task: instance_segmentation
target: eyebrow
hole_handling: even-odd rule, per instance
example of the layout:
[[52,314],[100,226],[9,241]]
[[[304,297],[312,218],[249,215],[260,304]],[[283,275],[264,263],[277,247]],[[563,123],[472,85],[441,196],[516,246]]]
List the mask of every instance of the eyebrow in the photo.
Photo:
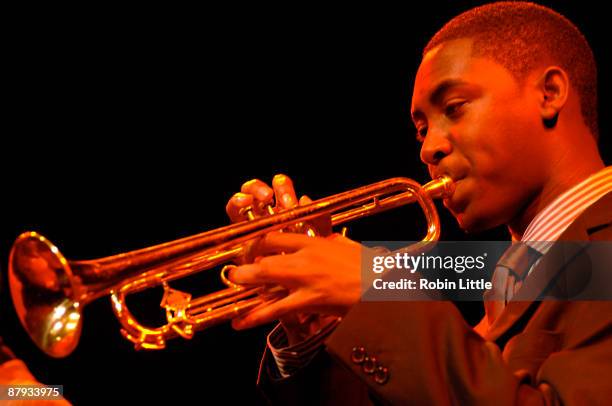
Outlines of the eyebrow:
[[[446,92],[455,87],[456,87],[468,84],[466,81],[458,79],[447,79],[439,83],[431,93],[429,97],[429,102],[435,105],[441,103],[442,99]],[[414,110],[411,115],[414,122],[417,119],[424,117],[424,113],[419,110]]]

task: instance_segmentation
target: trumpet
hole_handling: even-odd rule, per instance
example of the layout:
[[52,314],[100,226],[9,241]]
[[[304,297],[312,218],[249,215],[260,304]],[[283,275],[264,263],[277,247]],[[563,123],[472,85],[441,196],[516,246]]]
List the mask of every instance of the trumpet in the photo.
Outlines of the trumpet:
[[[422,242],[438,241],[440,233],[440,222],[433,199],[450,197],[454,190],[453,180],[444,175],[422,186],[413,180],[405,178],[392,178],[317,200],[307,205],[277,213],[269,206],[270,215],[256,218],[251,214],[249,220],[150,247],[93,260],[68,261],[54,244],[37,232],[25,232],[17,238],[10,251],[8,280],[15,310],[22,325],[35,344],[47,355],[58,358],[68,356],[77,346],[82,328],[82,311],[84,306],[101,297],[110,295],[113,310],[121,326],[121,334],[135,345],[136,349],[164,349],[168,339],[179,337],[190,339],[196,332],[240,316],[264,302],[261,295],[263,287],[238,285],[230,281],[225,274],[226,266],[221,273],[221,279],[227,288],[193,299],[191,294],[170,287],[169,282],[225,264],[245,260],[253,241],[273,231],[284,230],[308,229],[308,234],[316,232],[313,227],[317,219],[326,218],[329,226],[337,226],[354,220],[413,203],[419,203],[427,220],[427,232]],[[166,312],[166,323],[157,327],[144,326],[134,317],[126,305],[127,295],[160,285],[164,291],[161,306]]]

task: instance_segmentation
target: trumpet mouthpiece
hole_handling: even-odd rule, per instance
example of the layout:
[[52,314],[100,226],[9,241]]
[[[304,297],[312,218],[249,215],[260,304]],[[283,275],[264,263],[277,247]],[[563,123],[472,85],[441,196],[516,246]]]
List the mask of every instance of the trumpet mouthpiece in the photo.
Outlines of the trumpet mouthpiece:
[[453,180],[447,175],[442,176],[437,178],[424,185],[423,188],[429,196],[433,199],[442,199],[450,197],[454,192],[455,188],[455,184]]

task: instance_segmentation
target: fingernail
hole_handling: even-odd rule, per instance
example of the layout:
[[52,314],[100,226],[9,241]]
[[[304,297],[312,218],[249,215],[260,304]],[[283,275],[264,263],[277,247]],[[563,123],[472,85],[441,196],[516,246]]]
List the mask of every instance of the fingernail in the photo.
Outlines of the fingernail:
[[282,199],[283,204],[285,207],[289,207],[295,204],[293,199],[291,195],[289,194],[284,194],[281,199]]
[[252,264],[247,264],[239,266],[232,269],[228,272],[228,276],[232,282],[239,284],[247,282],[242,278],[259,266],[258,265]]
[[227,275],[227,276],[229,280],[235,283],[241,283],[240,274],[238,268],[234,268],[230,270],[229,271]]
[[243,184],[243,188],[249,188],[258,181],[257,179],[253,179],[248,181]]
[[287,176],[283,174],[276,174],[273,179],[273,183],[277,185],[283,185],[287,180]]
[[241,203],[245,202],[248,197],[248,195],[240,192],[234,195],[234,198],[237,203]]

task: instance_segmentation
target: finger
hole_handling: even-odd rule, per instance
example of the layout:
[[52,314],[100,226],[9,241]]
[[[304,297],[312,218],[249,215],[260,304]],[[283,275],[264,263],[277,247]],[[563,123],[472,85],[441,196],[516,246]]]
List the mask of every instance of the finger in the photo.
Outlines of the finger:
[[274,196],[274,192],[272,188],[262,181],[258,179],[253,179],[243,184],[241,188],[241,192],[253,195],[256,202],[263,204],[271,204]]
[[283,174],[279,174],[274,176],[272,184],[277,201],[277,205],[278,205],[283,209],[290,209],[297,206],[298,202],[294,188],[293,183],[289,177]]
[[226,206],[226,212],[232,222],[237,222],[242,221],[246,219],[245,215],[241,214],[241,210],[246,207],[252,205],[253,201],[253,196],[248,194],[240,193],[240,192],[233,195],[228,202]]
[[320,242],[321,241],[317,238],[310,237],[304,234],[271,232],[267,234],[256,242],[253,247],[253,251],[257,253],[257,255],[265,255],[283,252],[290,253],[295,252],[308,246],[311,246]]
[[304,195],[299,199],[299,206],[304,206],[309,204],[313,202],[312,201],[308,196]]
[[296,312],[296,314],[287,314],[280,318],[279,317],[281,323],[286,330],[293,330],[298,328],[302,324],[299,316]]
[[329,240],[346,244],[353,245],[360,245],[359,243],[344,236],[338,233],[334,233],[324,238]]
[[230,270],[227,276],[229,280],[237,284],[252,285],[262,285],[266,284],[277,285],[281,285],[287,287],[293,285],[297,275],[290,270],[295,269],[294,262],[294,257],[290,255],[272,255],[264,258],[257,263],[241,265]]
[[241,317],[232,320],[232,327],[237,330],[252,328],[260,325],[269,323],[282,317],[287,315],[293,311],[297,310],[301,304],[300,295],[298,294],[292,294],[276,301],[269,302],[262,306],[260,306]]
[[271,283],[266,277],[266,273],[263,268],[260,261],[259,263],[249,264],[238,266],[230,270],[227,275],[228,279],[233,282],[237,284],[242,284],[246,285],[251,284],[257,285],[258,284]]

